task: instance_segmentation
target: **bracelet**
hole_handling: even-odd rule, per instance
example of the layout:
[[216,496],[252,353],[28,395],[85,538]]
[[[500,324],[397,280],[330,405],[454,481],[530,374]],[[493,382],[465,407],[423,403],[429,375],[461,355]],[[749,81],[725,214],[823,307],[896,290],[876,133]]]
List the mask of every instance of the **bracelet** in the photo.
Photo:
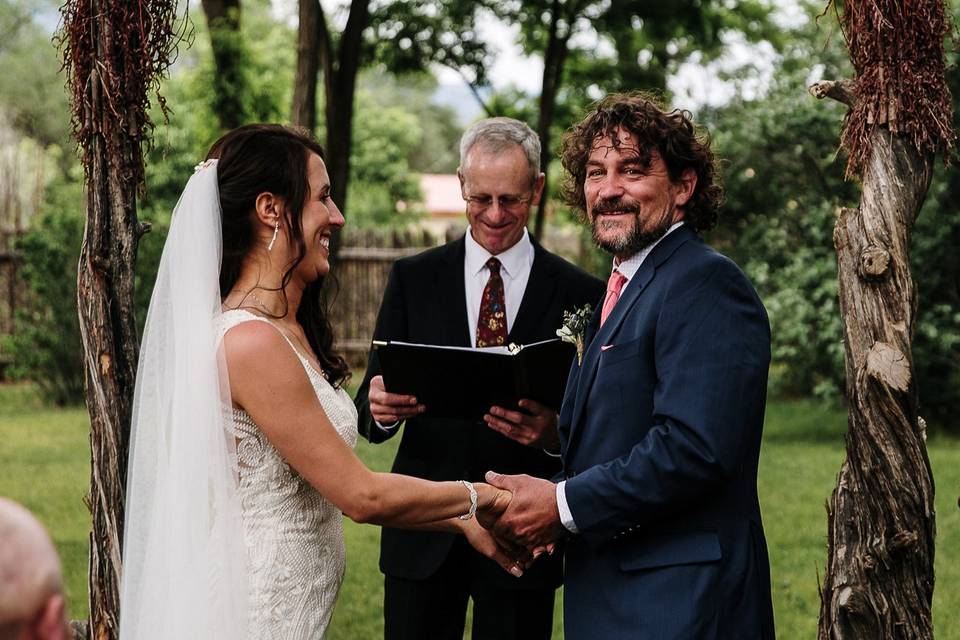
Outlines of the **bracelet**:
[[469,492],[470,504],[469,511],[465,514],[459,516],[459,520],[468,520],[474,517],[477,509],[478,495],[476,490],[472,482],[465,480],[459,480]]

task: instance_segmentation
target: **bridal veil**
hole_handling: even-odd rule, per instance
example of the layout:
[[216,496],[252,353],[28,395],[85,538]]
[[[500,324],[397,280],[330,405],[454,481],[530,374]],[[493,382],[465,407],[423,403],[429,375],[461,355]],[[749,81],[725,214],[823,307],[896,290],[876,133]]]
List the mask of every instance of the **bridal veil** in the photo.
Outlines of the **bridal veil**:
[[152,296],[141,347],[134,402],[129,461],[121,588],[120,637],[125,640],[145,640],[177,638],[232,639],[246,638],[247,575],[229,387],[221,337],[215,327],[221,304],[219,277],[222,250],[221,223],[216,159],[202,163],[189,180],[174,211]]

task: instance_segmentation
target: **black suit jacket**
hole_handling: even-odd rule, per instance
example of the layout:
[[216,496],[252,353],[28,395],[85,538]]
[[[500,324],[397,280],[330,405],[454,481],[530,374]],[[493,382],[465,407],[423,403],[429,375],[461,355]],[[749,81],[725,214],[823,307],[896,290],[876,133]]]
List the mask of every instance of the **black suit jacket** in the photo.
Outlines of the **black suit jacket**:
[[[378,316],[374,339],[470,347],[464,280],[465,239],[461,239],[396,262],[391,270]],[[401,442],[392,471],[437,481],[463,479],[481,482],[487,469],[509,474],[523,473],[548,478],[560,472],[560,461],[537,448],[524,446],[495,432],[481,422],[476,423],[420,417],[405,422]],[[534,243],[534,260],[522,301],[509,336],[509,341],[524,344],[555,337],[565,310],[602,303],[604,283]],[[387,575],[409,579],[426,579],[438,569],[450,550],[456,535],[447,533],[382,528],[380,569]],[[484,577],[505,588],[542,588],[559,586],[562,579],[562,560],[557,553],[553,558],[542,558],[518,581],[491,561],[484,563]],[[382,442],[402,429],[382,430],[372,418],[367,397],[370,379],[381,373],[375,351],[371,353],[366,374],[356,396],[360,433],[372,442]],[[437,376],[457,374],[438,370]]]

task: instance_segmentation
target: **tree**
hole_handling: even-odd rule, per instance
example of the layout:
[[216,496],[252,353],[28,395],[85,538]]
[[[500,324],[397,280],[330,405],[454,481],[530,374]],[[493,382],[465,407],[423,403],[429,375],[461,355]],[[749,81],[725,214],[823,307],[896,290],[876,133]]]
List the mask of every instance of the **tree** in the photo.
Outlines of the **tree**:
[[[338,42],[334,42],[323,11],[318,12],[319,20],[319,45],[321,66],[324,80],[326,138],[326,150],[330,158],[335,159],[330,165],[331,193],[343,211],[347,210],[347,187],[350,175],[350,152],[353,135],[353,115],[357,76],[361,63],[361,53],[363,30],[368,26],[370,17],[370,4],[368,0],[354,0],[351,4],[346,24]],[[331,247],[331,255],[336,255],[336,247]]]
[[[534,0],[517,3],[509,0],[491,3],[499,14],[504,15],[521,26],[520,44],[528,54],[542,56],[544,64],[540,97],[538,103],[537,131],[542,145],[541,167],[546,173],[554,154],[552,129],[559,109],[567,113],[579,111],[591,101],[590,90],[598,88],[597,78],[604,78],[603,91],[641,90],[665,93],[667,76],[682,62],[698,51],[706,61],[724,50],[723,33],[736,30],[752,41],[761,39],[778,40],[769,20],[770,8],[757,0],[736,0],[731,3],[705,0],[670,3],[640,3],[627,0]],[[571,45],[576,35],[591,32],[610,43],[615,50],[612,56],[598,55],[595,45]],[[543,196],[535,216],[534,236],[541,237],[545,220],[547,198]]]
[[58,70],[57,52],[50,42],[49,33],[36,22],[35,14],[50,8],[48,0],[28,3],[24,0],[0,0],[0,65],[3,69],[0,79],[0,114],[18,132],[39,142],[42,146],[65,145],[69,139],[68,112],[67,104]]
[[[399,1],[384,3],[372,11],[369,0],[353,0],[348,4],[346,25],[340,35],[334,32],[319,0],[300,0],[300,25],[298,41],[298,78],[306,78],[311,72],[312,59],[318,56],[324,80],[326,151],[332,160],[329,164],[332,194],[340,209],[347,212],[347,197],[351,171],[350,153],[353,136],[353,115],[358,72],[364,65],[379,62],[395,73],[422,71],[432,62],[457,68],[470,67],[483,79],[482,70],[487,61],[485,45],[478,39],[473,23],[478,4],[440,1],[418,2]],[[308,83],[301,85],[299,79],[292,111],[295,123],[309,127],[311,110],[316,98]],[[331,256],[335,257],[339,247],[339,234],[334,234],[331,243]],[[318,36],[315,43],[307,31],[316,28]]]
[[91,425],[91,483],[90,504],[93,520],[91,539],[89,636],[100,639],[115,638],[118,630],[119,588],[124,520],[124,495],[129,432],[138,347],[134,309],[134,269],[139,238],[150,228],[137,220],[136,197],[143,184],[143,149],[152,126],[148,114],[150,92],[169,65],[179,35],[173,27],[177,3],[161,0],[116,3],[103,0],[70,0],[62,6],[63,27],[60,38],[71,101],[73,130],[81,151],[86,183],[86,223],[78,271],[78,307],[85,368],[85,388]]
[[298,0],[299,12],[297,50],[297,64],[291,113],[291,122],[312,132],[316,127],[316,99],[320,57],[319,50],[322,8],[318,0]]
[[202,0],[202,6],[207,20],[215,67],[213,82],[214,107],[222,129],[227,130],[234,129],[245,122],[246,110],[244,106],[244,99],[249,89],[246,73],[246,50],[241,34],[241,7],[240,0]]
[[904,6],[896,0],[847,1],[840,16],[856,75],[854,81],[823,81],[810,87],[817,98],[831,97],[850,105],[841,140],[849,155],[848,176],[863,176],[860,207],[841,209],[833,234],[837,257],[840,305],[844,328],[848,407],[847,454],[829,505],[828,562],[822,588],[819,634],[821,640],[840,638],[932,638],[933,565],[935,526],[932,476],[925,446],[925,424],[918,414],[912,343],[917,298],[909,260],[910,235],[932,178],[934,151],[953,145],[951,105],[945,81],[943,40],[948,28],[943,0],[919,0]]
[[[370,21],[370,0],[353,0],[349,5],[349,13],[343,32],[335,38],[319,0],[299,0],[299,14],[297,71],[292,110],[293,123],[312,130],[316,123],[316,69],[322,69],[324,81],[326,139],[326,151],[332,162],[328,162],[332,196],[340,209],[345,212],[347,207],[347,188],[350,176],[350,152],[353,134],[353,114],[357,77],[362,61],[362,36]],[[330,245],[330,257],[335,260],[340,244],[340,233],[333,233]]]

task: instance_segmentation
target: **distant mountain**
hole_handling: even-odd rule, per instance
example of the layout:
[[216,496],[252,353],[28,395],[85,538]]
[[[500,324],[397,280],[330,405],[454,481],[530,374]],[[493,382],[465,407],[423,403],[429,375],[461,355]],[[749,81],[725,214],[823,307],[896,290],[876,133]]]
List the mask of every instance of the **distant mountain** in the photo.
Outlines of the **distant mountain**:
[[451,107],[455,112],[458,124],[465,127],[483,115],[483,110],[469,88],[461,82],[441,82],[432,96],[432,102],[438,105]]

